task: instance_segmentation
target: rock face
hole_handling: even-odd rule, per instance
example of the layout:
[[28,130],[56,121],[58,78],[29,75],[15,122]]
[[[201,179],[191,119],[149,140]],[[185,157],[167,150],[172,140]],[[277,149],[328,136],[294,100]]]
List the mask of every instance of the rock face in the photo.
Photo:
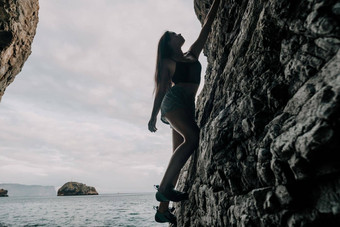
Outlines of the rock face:
[[8,191],[3,189],[0,189],[0,197],[8,197],[7,192],[8,194]]
[[24,64],[31,52],[31,45],[36,32],[36,29],[38,21],[38,13],[39,7],[38,0],[1,0],[0,3],[0,101],[6,88],[13,81],[15,76],[20,72]]
[[[208,65],[205,77],[205,85],[198,99],[197,110],[197,118],[200,129],[200,147],[190,159],[180,175],[179,189],[190,192],[190,201],[178,203],[176,209],[179,226],[319,226],[325,222],[329,226],[337,226],[340,221],[340,56],[339,48],[340,44],[340,2],[333,0],[303,0],[299,1],[287,0],[260,1],[250,0],[226,0],[225,6],[221,7],[209,39],[204,51],[208,58]],[[200,21],[204,19],[212,1],[208,0],[195,0],[195,11]]]
[[98,195],[98,194],[95,188],[90,186],[86,186],[86,184],[79,183],[75,182],[67,182],[59,189],[57,195],[60,196],[65,196],[84,195]]

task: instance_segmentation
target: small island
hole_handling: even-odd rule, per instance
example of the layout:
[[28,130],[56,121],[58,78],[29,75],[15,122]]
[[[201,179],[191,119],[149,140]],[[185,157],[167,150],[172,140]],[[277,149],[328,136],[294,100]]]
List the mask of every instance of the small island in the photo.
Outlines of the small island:
[[8,194],[8,191],[3,189],[0,189],[0,197],[8,197],[7,192]]
[[88,186],[85,184],[80,183],[76,182],[67,182],[58,190],[57,195],[60,196],[66,196],[85,195],[98,195],[98,193],[94,187]]

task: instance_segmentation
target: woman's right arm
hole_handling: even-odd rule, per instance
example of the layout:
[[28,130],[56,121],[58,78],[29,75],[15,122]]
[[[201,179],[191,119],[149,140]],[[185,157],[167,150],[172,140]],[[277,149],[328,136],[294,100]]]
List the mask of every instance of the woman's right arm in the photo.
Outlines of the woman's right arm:
[[[219,5],[221,0],[214,0],[214,1],[205,19],[200,33],[198,38],[197,39],[192,45],[189,49],[189,53],[190,51],[194,56],[198,58],[204,46],[210,32],[212,24],[216,16]],[[223,3],[225,2],[224,0]]]
[[156,89],[155,93],[155,97],[152,111],[150,121],[149,119],[148,127],[151,132],[153,132],[157,131],[156,125],[157,117],[157,116],[159,112],[162,101],[166,93],[169,88],[169,84],[171,84],[171,77],[169,67],[167,67],[167,64],[163,64],[163,68],[162,66],[160,71],[161,75],[160,81]]

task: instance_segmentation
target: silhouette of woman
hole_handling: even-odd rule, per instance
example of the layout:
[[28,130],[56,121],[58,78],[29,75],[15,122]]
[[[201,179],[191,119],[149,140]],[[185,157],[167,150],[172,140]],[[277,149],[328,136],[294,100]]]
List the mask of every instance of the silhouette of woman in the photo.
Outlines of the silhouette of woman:
[[161,121],[171,125],[173,141],[173,153],[163,178],[160,184],[157,188],[156,198],[160,203],[155,216],[156,222],[165,222],[176,223],[176,218],[168,208],[170,200],[176,202],[188,199],[188,194],[174,189],[181,169],[199,144],[199,129],[195,121],[195,97],[200,83],[201,65],[198,60],[200,54],[208,37],[213,22],[216,15],[220,0],[214,0],[212,5],[206,17],[201,31],[198,38],[191,46],[187,52],[183,53],[181,48],[185,41],[181,34],[177,34],[173,32],[166,31],[161,38],[158,45],[158,49],[155,76],[155,97],[151,116],[148,127],[151,132],[156,132],[156,120],[160,109],[161,111]]

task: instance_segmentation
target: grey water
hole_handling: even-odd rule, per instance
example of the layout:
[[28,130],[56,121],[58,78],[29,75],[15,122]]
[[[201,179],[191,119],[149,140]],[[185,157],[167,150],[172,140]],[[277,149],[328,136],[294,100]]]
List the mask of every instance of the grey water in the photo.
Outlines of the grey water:
[[55,196],[43,197],[6,197],[0,198],[0,226],[52,226],[113,226],[135,227],[165,226],[169,226],[166,224],[159,224],[154,221],[155,210],[153,210],[153,206],[158,204],[153,193],[123,193],[121,194],[112,194],[93,196],[75,196],[59,197]]

